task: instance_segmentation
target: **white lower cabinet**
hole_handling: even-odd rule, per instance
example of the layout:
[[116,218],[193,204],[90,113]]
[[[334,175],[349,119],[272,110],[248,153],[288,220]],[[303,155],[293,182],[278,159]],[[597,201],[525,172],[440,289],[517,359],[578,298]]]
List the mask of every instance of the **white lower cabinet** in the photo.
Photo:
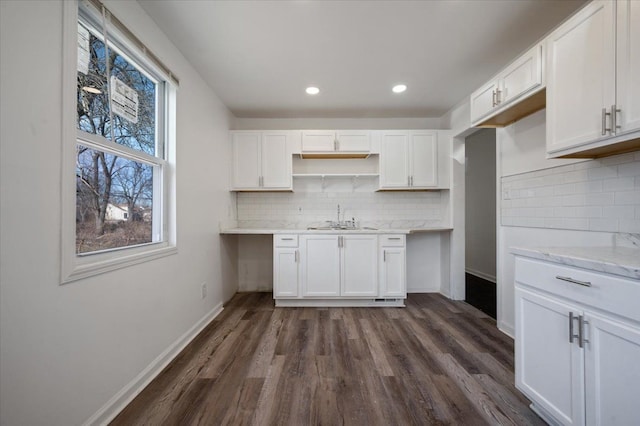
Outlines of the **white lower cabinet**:
[[640,425],[637,406],[640,390],[640,312],[637,308],[640,284],[637,280],[620,278],[547,262],[516,257],[516,338],[515,342],[516,364],[516,386],[533,402],[532,407],[550,422],[565,425]]
[[274,284],[274,298],[297,298],[299,295],[300,271],[299,265],[300,255],[298,244],[298,235],[274,235],[274,251],[273,262]]
[[406,297],[405,235],[349,234],[328,234],[310,233],[298,235],[274,235],[274,258],[273,262],[274,288],[274,297],[278,306],[402,306]]
[[380,287],[380,296],[385,298],[406,297],[406,260],[405,235],[384,235],[380,237],[380,257],[379,261]]

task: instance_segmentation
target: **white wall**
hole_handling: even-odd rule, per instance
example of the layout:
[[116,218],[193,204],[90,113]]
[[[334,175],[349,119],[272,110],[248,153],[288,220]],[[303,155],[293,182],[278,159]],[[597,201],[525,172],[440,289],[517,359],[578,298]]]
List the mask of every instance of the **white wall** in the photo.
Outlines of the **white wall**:
[[465,189],[465,271],[495,283],[496,267],[496,144],[495,129],[483,129],[467,137],[465,141],[466,166]]
[[[181,78],[177,101],[177,226],[178,254],[60,286],[61,137],[62,1],[58,1],[0,1],[1,126],[0,185],[1,190],[0,317],[0,423],[4,425],[67,425],[84,423],[137,377],[154,360],[235,292],[237,283],[234,243],[218,237],[218,221],[226,220],[234,198],[228,191],[228,137],[231,115],[221,102],[136,2],[106,2],[109,8]],[[200,300],[200,284],[207,282],[208,298]]]

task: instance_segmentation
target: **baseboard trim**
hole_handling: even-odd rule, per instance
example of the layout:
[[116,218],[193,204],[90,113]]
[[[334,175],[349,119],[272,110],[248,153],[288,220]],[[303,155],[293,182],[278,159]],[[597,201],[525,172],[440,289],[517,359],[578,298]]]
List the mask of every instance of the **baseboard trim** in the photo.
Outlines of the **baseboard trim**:
[[500,320],[497,324],[499,330],[513,339],[515,339],[515,331],[514,327],[501,321]]
[[88,419],[83,425],[87,426],[92,425],[106,425],[110,422],[157,376],[209,323],[223,311],[223,304],[219,303],[193,326],[173,343],[155,359],[137,376],[112,397],[109,401]]
[[467,273],[488,281],[489,281],[495,284],[496,282],[496,277],[479,271],[473,269],[465,268],[465,273]]

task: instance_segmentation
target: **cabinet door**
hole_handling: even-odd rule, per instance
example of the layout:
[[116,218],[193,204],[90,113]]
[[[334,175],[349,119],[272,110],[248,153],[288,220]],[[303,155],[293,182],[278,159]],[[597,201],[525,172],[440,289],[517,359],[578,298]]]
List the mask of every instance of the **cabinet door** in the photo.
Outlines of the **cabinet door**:
[[263,188],[291,188],[292,184],[292,159],[287,142],[287,133],[264,132],[262,136],[262,166]]
[[488,115],[494,109],[496,100],[497,92],[499,88],[497,80],[493,80],[471,94],[470,104],[471,114],[471,122],[474,123]]
[[282,298],[297,297],[299,294],[299,253],[297,248],[276,248],[274,251],[274,264],[273,268],[274,274],[274,298]]
[[380,188],[405,188],[409,186],[409,145],[407,132],[394,132],[392,133],[384,133],[381,135],[380,170]]
[[410,163],[411,185],[414,188],[432,187],[437,186],[437,178],[438,174],[437,167],[437,132],[412,132],[410,138]]
[[382,247],[380,274],[380,297],[397,297],[406,298],[406,256],[404,247]]
[[369,152],[371,148],[371,136],[369,131],[351,131],[345,130],[337,132],[337,147],[338,151],[349,152]]
[[302,136],[302,152],[333,152],[335,149],[336,136],[334,130],[328,131],[303,131]]
[[254,133],[232,133],[232,139],[233,161],[233,187],[241,189],[256,189],[260,187],[261,165],[261,135],[258,131]]
[[341,261],[342,265],[341,278],[342,283],[341,296],[361,296],[376,297],[378,293],[377,249],[377,235],[346,235],[341,237],[342,241]]
[[610,126],[610,120],[607,116],[603,127],[603,108],[609,109],[615,102],[615,19],[614,12],[615,2],[607,0],[590,3],[549,36],[547,48],[547,101],[546,106],[547,150],[552,156],[554,151],[584,144],[608,137],[610,133],[604,130]]
[[505,69],[501,75],[502,87],[497,97],[499,107],[505,104],[542,84],[542,68],[541,64],[542,56],[542,45],[537,45]]
[[618,0],[617,5],[617,39],[618,43],[617,58],[617,101],[618,107],[621,111],[617,116],[618,123],[621,127],[617,132],[626,132],[640,129],[640,2],[631,0]]
[[612,319],[599,315],[587,313],[584,318],[587,322],[585,333],[589,342],[585,343],[585,364],[587,424],[594,425],[627,425],[638,424],[640,418],[638,412],[638,404],[640,392],[640,333],[637,328],[633,328]]
[[303,274],[302,278],[303,282],[303,296],[308,297],[335,297],[340,295],[340,249],[338,245],[338,236],[334,235],[306,235],[301,237],[302,257],[301,269]]
[[[571,311],[576,318],[580,313],[578,309],[570,305],[516,287],[515,293],[516,309],[515,373],[516,377],[516,386],[536,404],[540,406],[565,425],[584,425],[584,360],[583,353],[576,341],[569,343],[569,315]],[[577,333],[578,320],[573,324]]]

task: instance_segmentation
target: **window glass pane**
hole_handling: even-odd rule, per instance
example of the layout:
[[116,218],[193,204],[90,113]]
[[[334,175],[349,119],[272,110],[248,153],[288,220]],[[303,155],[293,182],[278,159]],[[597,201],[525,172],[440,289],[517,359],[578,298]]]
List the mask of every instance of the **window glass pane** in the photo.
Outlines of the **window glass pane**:
[[76,253],[87,253],[101,250],[131,246],[152,242],[153,166],[130,159],[117,156],[78,144],[76,150]]
[[[104,41],[79,24],[78,39],[80,57],[84,49],[88,49],[86,61],[82,66],[79,61],[77,76],[77,121],[78,129],[102,136],[109,140],[155,156],[156,134],[156,84],[111,47],[106,51]],[[108,58],[109,79],[107,79],[107,60]],[[108,94],[113,93],[110,105]],[[111,118],[108,112],[112,108]]]

